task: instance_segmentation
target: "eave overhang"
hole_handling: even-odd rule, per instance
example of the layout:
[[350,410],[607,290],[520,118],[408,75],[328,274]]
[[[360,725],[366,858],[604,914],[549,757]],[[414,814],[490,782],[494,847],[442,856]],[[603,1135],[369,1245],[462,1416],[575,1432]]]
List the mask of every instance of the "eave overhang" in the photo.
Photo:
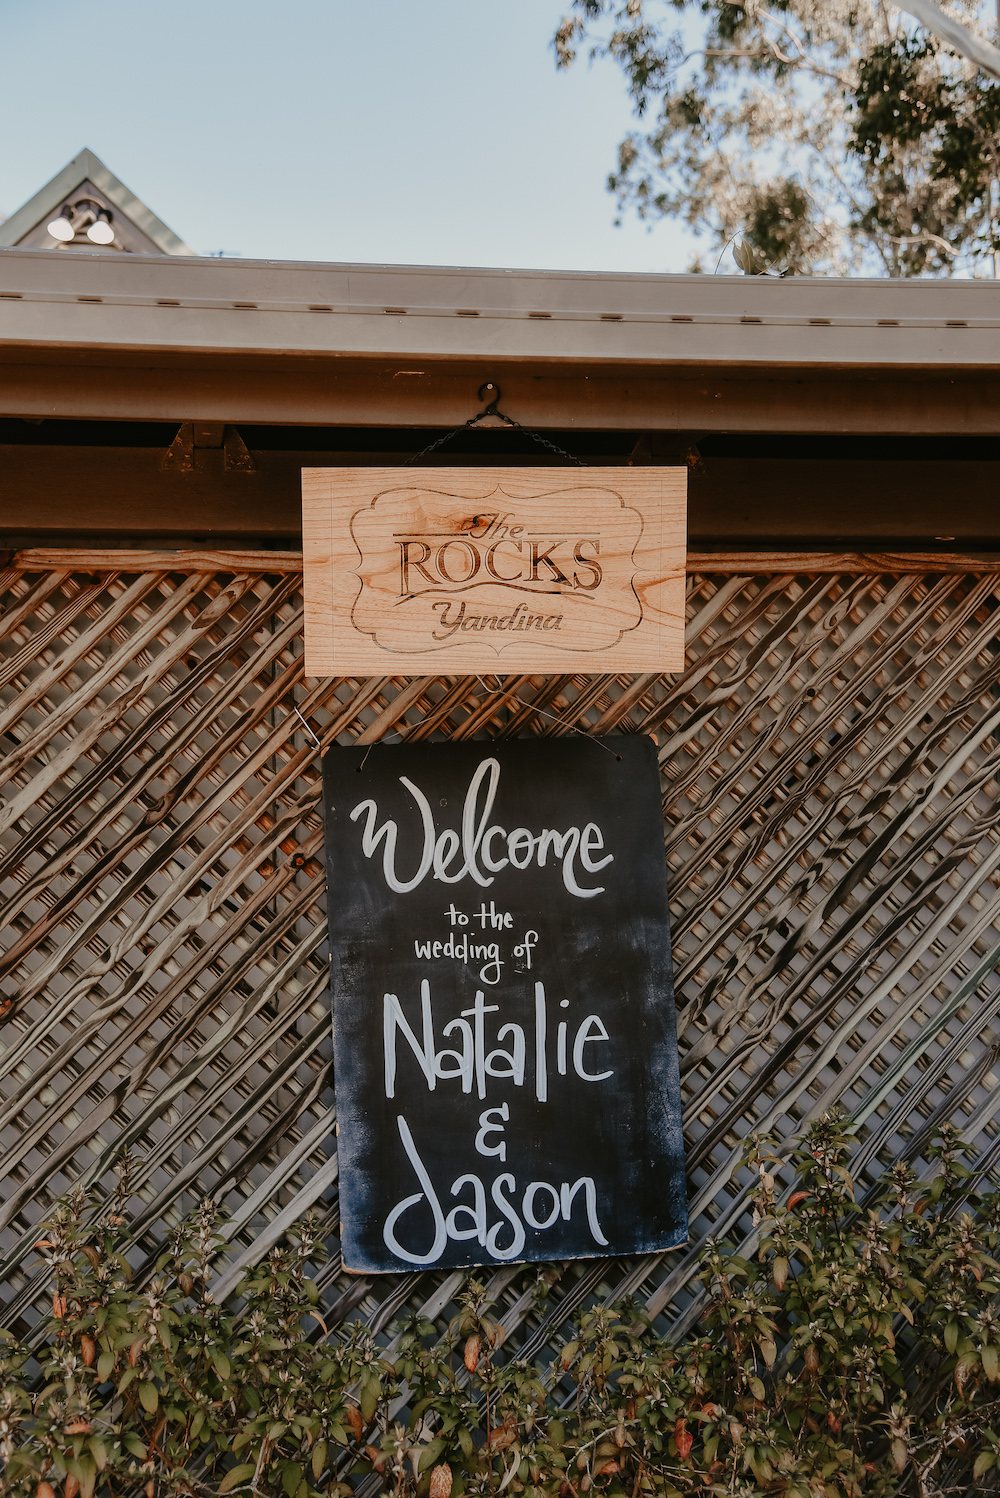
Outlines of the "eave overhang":
[[0,358],[16,360],[31,351],[81,355],[228,356],[391,361],[448,361],[639,368],[767,368],[829,370],[986,370],[1000,367],[1000,284],[991,281],[873,280],[624,274],[297,263],[3,249],[0,253]]

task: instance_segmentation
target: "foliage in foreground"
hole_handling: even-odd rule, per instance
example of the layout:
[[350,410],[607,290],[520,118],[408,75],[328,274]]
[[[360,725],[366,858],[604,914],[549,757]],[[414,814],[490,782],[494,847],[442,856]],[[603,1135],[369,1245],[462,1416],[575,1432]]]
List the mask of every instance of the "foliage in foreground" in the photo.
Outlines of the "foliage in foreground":
[[[670,1498],[694,1494],[785,1495],[790,1498],[995,1492],[1000,1454],[1000,1321],[996,1315],[998,1211],[995,1198],[976,1198],[951,1135],[935,1150],[939,1174],[920,1186],[900,1164],[859,1205],[847,1168],[847,1140],[837,1119],[814,1124],[792,1158],[797,1180],[784,1200],[774,1158],[757,1140],[747,1148],[759,1249],[751,1259],[709,1244],[702,1263],[703,1296],[694,1335],[672,1346],[628,1308],[589,1308],[551,1368],[507,1355],[500,1326],[479,1282],[471,1279],[445,1337],[428,1321],[409,1320],[384,1348],[360,1325],[327,1333],[307,1269],[318,1255],[308,1220],[291,1246],[274,1250],[241,1286],[242,1305],[218,1306],[207,1289],[222,1241],[209,1205],[175,1233],[146,1286],[133,1285],[124,1249],[130,1240],[121,1198],[98,1224],[81,1196],[60,1204],[38,1245],[52,1276],[52,1313],[34,1350],[0,1341],[0,1495],[25,1498],[244,1493],[291,1498],[385,1492],[400,1498],[446,1498],[485,1493],[579,1498],[592,1493]],[[540,1313],[558,1270],[537,1275]]]
[[[898,276],[984,267],[993,272],[1000,257],[1000,87],[901,13],[877,0],[784,0],[771,6],[738,0],[573,0],[554,40],[560,66],[570,65],[584,39],[590,41],[593,55],[611,57],[620,69],[644,129],[632,131],[620,145],[618,167],[608,179],[621,207],[633,207],[642,218],[677,217],[714,241],[716,252],[742,232],[764,267],[800,273],[863,271]],[[960,19],[987,40],[994,40],[996,9],[980,0],[954,0]]]

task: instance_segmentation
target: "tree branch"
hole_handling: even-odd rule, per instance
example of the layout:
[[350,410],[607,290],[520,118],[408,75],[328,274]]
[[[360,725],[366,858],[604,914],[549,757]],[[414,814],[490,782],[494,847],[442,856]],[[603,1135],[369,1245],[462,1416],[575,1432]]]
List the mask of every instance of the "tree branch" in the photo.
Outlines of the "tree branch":
[[946,14],[933,0],[894,0],[899,7],[913,16],[938,37],[974,63],[979,69],[1000,81],[1000,49],[981,39],[964,25]]
[[841,76],[820,67],[802,54],[797,57],[790,57],[782,54],[775,43],[767,37],[762,37],[763,45],[766,51],[759,48],[752,49],[716,48],[709,47],[685,54],[681,60],[682,64],[694,57],[712,57],[727,60],[758,60],[768,55],[790,68],[803,70],[815,76],[825,78],[843,87],[843,80]]

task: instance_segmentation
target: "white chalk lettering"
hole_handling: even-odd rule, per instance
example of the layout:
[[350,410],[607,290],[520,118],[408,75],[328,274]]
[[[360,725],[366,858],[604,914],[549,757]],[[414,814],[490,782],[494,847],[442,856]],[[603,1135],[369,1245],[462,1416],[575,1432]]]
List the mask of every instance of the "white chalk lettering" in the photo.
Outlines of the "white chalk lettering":
[[[476,990],[475,1002],[442,1028],[442,1038],[460,1037],[461,1049],[437,1048],[431,983],[425,979],[420,982],[420,1040],[411,1024],[397,995],[386,993],[383,999],[384,1081],[386,1098],[394,1098],[399,1064],[398,1039],[401,1034],[417,1063],[430,1091],[434,1091],[438,1080],[460,1079],[463,1093],[470,1094],[474,1086],[481,1101],[487,1098],[488,1079],[507,1080],[519,1088],[525,1086],[529,1064],[528,1037],[523,1026],[509,1021],[499,1026],[493,1037],[487,1035],[487,1016],[499,1014],[500,1004],[488,1004],[483,989]],[[548,1100],[548,1026],[547,1001],[544,983],[534,982],[534,1022],[531,1061],[535,1096],[540,1103]],[[613,1069],[594,1073],[584,1066],[584,1047],[589,1043],[608,1042],[611,1038],[600,1015],[590,1014],[577,1026],[572,1045],[573,1070],[584,1082],[603,1082],[614,1075]],[[557,1069],[560,1075],[568,1074],[569,1026],[565,1020],[557,1025]]]
[[[397,1124],[404,1149],[423,1190],[405,1198],[392,1209],[386,1220],[383,1231],[383,1239],[390,1252],[408,1263],[420,1265],[432,1263],[441,1256],[447,1242],[448,1232],[447,1225],[431,1181],[417,1151],[410,1131],[403,1116],[398,1115]],[[413,1253],[400,1244],[395,1235],[395,1225],[407,1211],[425,1198],[431,1207],[434,1224],[434,1237],[430,1251],[423,1255]]]
[[[506,1160],[506,1141],[501,1141],[495,1145],[487,1145],[486,1136],[493,1133],[504,1131],[504,1125],[509,1119],[509,1105],[505,1103],[498,1108],[486,1110],[479,1115],[479,1130],[475,1138],[475,1148],[480,1155],[498,1157],[502,1162]],[[499,1122],[491,1122],[496,1118]]]
[[573,1060],[574,1070],[583,1080],[592,1082],[604,1080],[613,1075],[611,1070],[596,1074],[588,1073],[583,1067],[583,1048],[586,1043],[597,1041],[608,1041],[610,1037],[601,1019],[596,1015],[589,1015],[578,1029],[573,1048]]
[[580,846],[580,861],[584,868],[591,872],[598,872],[613,861],[613,854],[607,854],[602,858],[595,861],[592,856],[593,849],[603,849],[604,845],[602,832],[595,823],[589,822],[583,829]]
[[[560,1215],[561,1203],[560,1191],[548,1182],[531,1182],[525,1190],[522,1202],[522,1215],[529,1225],[537,1230],[544,1230],[552,1226]],[[541,1191],[549,1193],[552,1203],[549,1215],[543,1220],[537,1220],[534,1210],[535,1195]]]
[[[550,851],[560,865],[565,889],[578,898],[590,899],[604,892],[604,886],[581,886],[575,865],[578,855],[581,869],[589,873],[598,872],[614,860],[612,852],[595,859],[594,852],[605,848],[602,831],[594,822],[561,830],[546,828],[536,833],[522,826],[508,832],[490,820],[499,785],[500,767],[498,760],[489,757],[480,763],[472,778],[464,801],[460,833],[451,827],[437,832],[428,797],[404,775],[399,780],[414,799],[420,816],[423,845],[415,874],[406,880],[396,868],[397,842],[402,841],[396,820],[389,819],[378,826],[378,805],[371,797],[359,803],[350,814],[351,821],[366,817],[362,835],[362,853],[371,859],[382,846],[382,870],[388,887],[397,893],[409,893],[430,874],[441,883],[454,884],[469,876],[484,889],[493,883],[494,874],[508,865],[523,872],[535,861],[540,868],[546,867]],[[499,841],[506,846],[506,856],[497,858],[494,845]]]
[[[455,1197],[464,1186],[469,1185],[473,1187],[475,1205],[471,1207],[465,1204],[459,1204],[450,1211],[446,1220],[446,1229],[449,1237],[459,1242],[475,1237],[483,1248],[487,1244],[487,1206],[485,1189],[480,1179],[472,1174],[466,1174],[456,1179],[451,1188],[451,1195]],[[459,1227],[460,1214],[464,1214],[471,1220],[471,1226],[464,1228]]]
[[424,850],[416,873],[410,881],[400,881],[395,870],[395,853],[398,826],[391,819],[376,831],[377,804],[370,798],[358,804],[351,813],[351,820],[355,821],[367,811],[367,820],[362,836],[362,850],[365,858],[371,858],[377,850],[379,843],[384,840],[383,873],[389,888],[396,892],[406,893],[420,884],[430,868],[434,858],[434,821],[429,804],[421,792],[405,777],[400,777],[400,781],[411,793],[416,801],[422,817],[424,836]]
[[480,981],[495,987],[500,981],[504,964],[500,956],[500,948],[498,943],[477,942],[466,933],[457,938],[453,932],[445,941],[435,940],[422,941],[414,938],[414,952],[416,957],[423,960],[434,960],[448,957],[467,965],[474,963],[482,963],[479,972]]
[[[571,1222],[575,1198],[583,1191],[588,1228],[595,1243],[603,1247],[609,1246],[598,1217],[596,1184],[590,1176],[557,1185],[544,1181],[530,1181],[516,1205],[518,1188],[515,1176],[508,1171],[496,1176],[489,1188],[489,1197],[502,1216],[490,1226],[488,1220],[487,1185],[476,1175],[468,1172],[458,1177],[449,1188],[452,1198],[471,1187],[472,1202],[459,1202],[446,1215],[404,1117],[398,1114],[396,1122],[403,1148],[421,1189],[403,1198],[386,1216],[382,1238],[392,1254],[406,1264],[424,1266],[440,1258],[449,1239],[464,1242],[474,1238],[499,1263],[516,1259],[525,1246],[524,1222],[535,1231],[547,1231],[559,1221]],[[434,1234],[430,1249],[425,1252],[413,1245],[408,1232],[402,1242],[403,1218],[416,1209],[419,1215],[413,1231],[426,1233],[428,1207]]]
[[[505,1173],[496,1178],[493,1183],[491,1193],[494,1203],[499,1207],[507,1221],[496,1224],[488,1231],[486,1245],[489,1252],[499,1261],[507,1261],[516,1258],[523,1248],[525,1240],[525,1234],[519,1218],[513,1206],[504,1195],[502,1186],[511,1192],[516,1191],[516,1182],[513,1174]],[[512,1241],[504,1248],[499,1247],[499,1236],[509,1222],[513,1232]]]
[[534,987],[535,997],[535,1044],[536,1066],[536,1096],[539,1102],[547,1101],[547,1072],[546,1051],[547,1019],[544,984],[536,982]]
[[523,942],[515,946],[513,950],[515,957],[524,957],[527,971],[531,971],[532,963],[532,951],[538,944],[539,936],[536,930],[526,930]]
[[577,1180],[571,1188],[566,1182],[561,1185],[561,1203],[563,1219],[568,1222],[571,1220],[573,1202],[580,1189],[584,1188],[588,1223],[592,1235],[599,1244],[606,1246],[608,1241],[602,1233],[597,1216],[595,1181],[590,1177],[584,1177]]

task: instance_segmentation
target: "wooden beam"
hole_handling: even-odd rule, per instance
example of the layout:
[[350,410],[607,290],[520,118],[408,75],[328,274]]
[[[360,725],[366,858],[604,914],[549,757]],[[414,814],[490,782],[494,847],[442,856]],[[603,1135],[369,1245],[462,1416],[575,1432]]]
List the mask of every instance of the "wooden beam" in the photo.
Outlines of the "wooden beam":
[[83,573],[92,571],[213,573],[217,572],[287,574],[301,573],[302,553],[293,551],[231,550],[207,550],[147,551],[135,549],[38,547],[11,552],[5,565],[24,571],[61,570]]
[[13,417],[117,420],[213,421],[222,423],[438,428],[462,424],[478,407],[476,392],[485,379],[497,379],[503,391],[502,407],[526,426],[544,429],[912,434],[950,433],[995,434],[1000,392],[1000,373],[993,371],[903,374],[872,371],[781,371],[758,369],[714,373],[699,368],[622,370],[609,365],[531,369],[488,358],[474,364],[437,364],[427,359],[380,367],[339,359],[290,358],[280,362],[250,355],[238,364],[212,359],[150,363],[81,353],[75,361],[0,362],[0,412]]
[[[141,546],[145,537],[186,545],[196,541],[222,547],[271,541],[296,545],[301,533],[301,468],[385,464],[387,453],[255,452],[256,474],[226,471],[222,449],[194,449],[192,473],[162,471],[162,449],[39,446],[0,446],[0,544],[88,543],[111,537],[120,543]],[[827,545],[841,551],[932,550],[937,540],[970,550],[991,549],[997,542],[996,498],[1000,463],[991,461],[865,460],[844,459],[707,458],[692,469],[689,487],[689,544],[696,549],[768,549],[776,544],[804,551]],[[496,440],[484,435],[480,461],[504,462]],[[475,460],[463,454],[456,459],[462,466]]]
[[[933,553],[746,552],[732,553],[690,552],[687,557],[687,573],[712,573],[725,575],[850,574],[869,575],[949,574],[964,573],[982,575],[1000,573],[1000,556]],[[26,572],[50,570],[128,572],[154,572],[292,574],[302,571],[301,551],[201,551],[193,550],[163,551],[105,548],[78,549],[41,547],[8,553],[4,566]]]
[[1000,573],[1000,554],[980,556],[943,553],[888,553],[776,552],[688,553],[687,573],[715,573],[739,575],[829,574],[846,573],[865,575],[902,575],[926,573],[941,574],[969,573],[978,575]]

